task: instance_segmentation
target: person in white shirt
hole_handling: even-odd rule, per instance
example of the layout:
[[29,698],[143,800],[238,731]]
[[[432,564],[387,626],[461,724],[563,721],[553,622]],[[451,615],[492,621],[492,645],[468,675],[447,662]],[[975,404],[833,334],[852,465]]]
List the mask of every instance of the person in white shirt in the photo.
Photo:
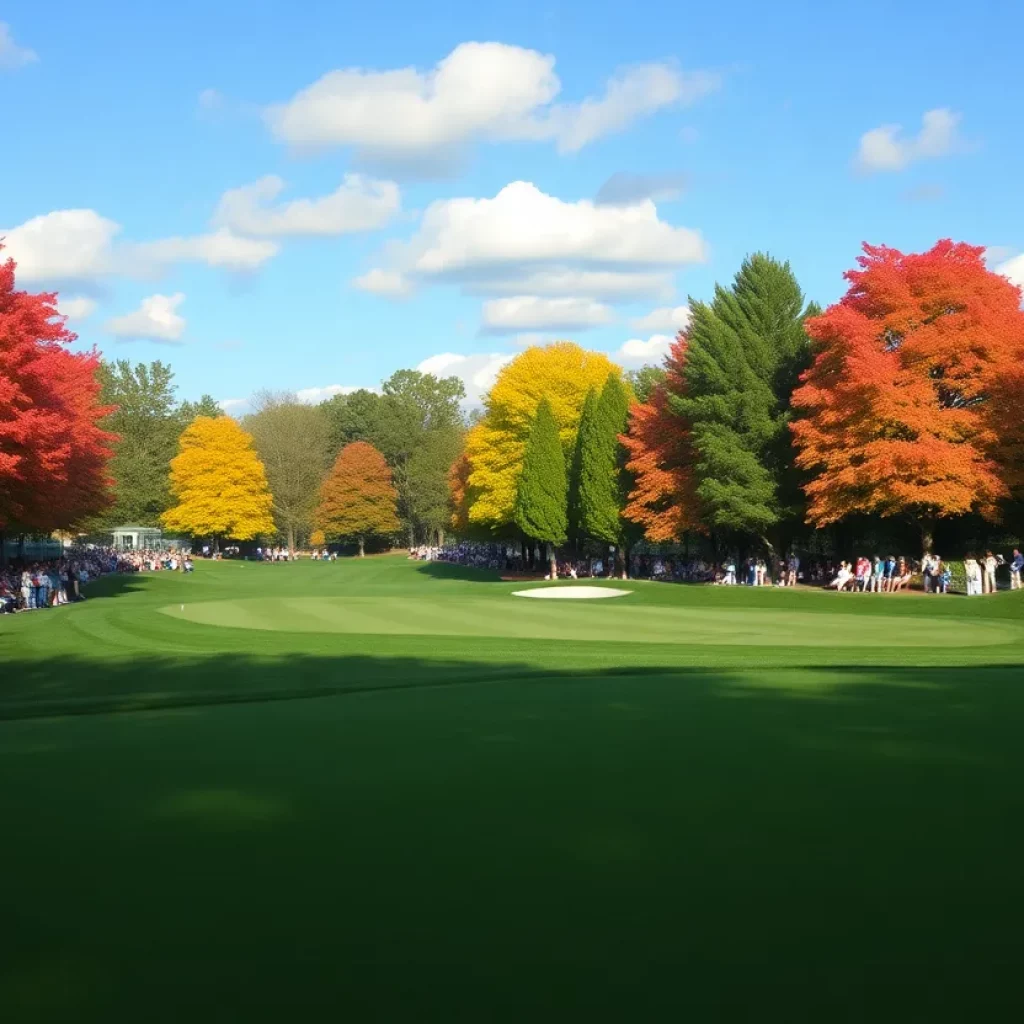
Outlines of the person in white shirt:
[[983,577],[983,593],[988,594],[996,592],[996,570],[999,564],[999,560],[991,551],[987,551],[982,564],[984,572]]
[[843,561],[835,578],[829,583],[828,588],[834,588],[838,592],[842,591],[852,578],[852,573],[848,562]]
[[969,554],[964,562],[967,592],[968,596],[980,595],[982,592],[982,572],[979,564],[972,554]]

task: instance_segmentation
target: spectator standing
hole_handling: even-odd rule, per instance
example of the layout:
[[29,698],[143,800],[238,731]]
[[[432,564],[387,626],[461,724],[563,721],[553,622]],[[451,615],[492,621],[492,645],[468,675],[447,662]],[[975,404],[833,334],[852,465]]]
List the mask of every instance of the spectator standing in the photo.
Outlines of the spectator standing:
[[967,592],[968,596],[980,595],[982,592],[982,572],[981,567],[973,554],[968,554],[964,562]]
[[996,571],[999,564],[999,561],[991,551],[986,551],[982,564],[983,572],[983,593],[988,594],[996,592]]
[[1024,570],[1024,556],[1018,548],[1014,548],[1013,557],[1010,564],[1010,582],[1011,590],[1017,590],[1021,589],[1021,577]]

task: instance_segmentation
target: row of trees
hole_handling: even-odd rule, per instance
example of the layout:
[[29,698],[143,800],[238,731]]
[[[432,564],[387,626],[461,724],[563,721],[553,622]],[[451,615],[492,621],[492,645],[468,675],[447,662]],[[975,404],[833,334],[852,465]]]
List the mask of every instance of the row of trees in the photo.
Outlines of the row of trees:
[[[282,496],[274,494],[254,436],[233,418],[197,416],[181,435],[178,454],[170,462],[169,485],[173,503],[161,516],[162,523],[172,530],[194,536],[211,537],[216,545],[222,537],[245,541],[279,534],[280,516],[295,517],[308,514],[320,544],[330,541],[354,541],[363,556],[366,538],[374,536],[391,537],[401,528],[396,513],[398,495],[392,483],[392,474],[381,453],[365,442],[351,442],[341,450],[330,472],[310,476],[312,491],[302,494],[301,506],[289,490]],[[289,488],[314,464],[308,463],[281,477]],[[277,401],[266,408],[277,413],[291,406]],[[271,418],[268,422],[287,422],[283,416]],[[266,419],[260,425],[269,430]]]
[[660,368],[647,368],[626,380],[604,357],[565,342],[525,353],[503,370],[450,476],[457,527],[497,535],[520,535],[552,545],[598,541],[625,550],[638,535],[663,543],[701,532],[729,545],[782,553],[805,531],[863,517],[913,523],[925,551],[932,547],[937,523],[970,517],[997,523],[1019,506],[1024,478],[1024,328],[1020,289],[985,267],[983,249],[944,241],[920,255],[867,245],[843,299],[825,311],[806,301],[789,266],[761,253],[746,259],[730,286],[718,286],[710,302],[691,301],[692,318]]
[[[95,353],[75,353],[53,297],[16,291],[12,261],[0,265],[0,531],[42,532],[71,527],[106,528],[126,520],[211,535],[280,537],[291,547],[324,536],[398,535],[435,542],[446,532],[543,542],[552,553],[560,544],[614,546],[620,555],[639,538],[668,542],[699,532],[731,545],[782,551],[808,530],[864,519],[913,522],[926,549],[939,522],[997,520],[1020,508],[1024,474],[1024,317],[1019,289],[985,267],[982,249],[942,241],[926,253],[906,255],[883,247],[866,247],[842,300],[823,312],[805,300],[789,266],[760,253],[747,259],[731,284],[718,286],[709,302],[691,301],[692,318],[662,365],[626,374],[606,357],[566,341],[527,350],[505,367],[471,425],[462,416],[462,382],[406,370],[397,372],[377,391],[361,390],[309,407],[289,394],[259,393],[241,425],[223,415],[208,395],[196,403],[178,402],[169,366],[101,363]],[[349,484],[373,497],[374,521],[357,531],[337,517],[340,504],[360,505]]]

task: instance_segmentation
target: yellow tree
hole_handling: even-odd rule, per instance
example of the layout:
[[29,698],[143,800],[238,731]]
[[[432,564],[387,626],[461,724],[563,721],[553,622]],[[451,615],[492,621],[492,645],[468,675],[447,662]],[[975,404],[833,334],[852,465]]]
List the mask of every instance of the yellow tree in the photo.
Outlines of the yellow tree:
[[622,371],[603,354],[585,350],[572,342],[562,341],[543,347],[536,346],[529,348],[505,367],[484,402],[485,416],[467,435],[466,452],[469,468],[467,483],[473,499],[469,509],[470,524],[499,529],[512,522],[518,482],[529,432],[542,398],[548,400],[567,462],[571,459],[584,402],[591,387],[600,391],[611,373],[620,376]]
[[162,521],[167,528],[198,536],[210,536],[217,542],[221,537],[247,541],[263,533],[273,533],[272,500],[264,468],[256,453],[252,437],[234,420],[225,416],[214,418],[199,416],[184,431],[179,442],[179,453],[170,463],[170,483],[176,504],[162,515]]

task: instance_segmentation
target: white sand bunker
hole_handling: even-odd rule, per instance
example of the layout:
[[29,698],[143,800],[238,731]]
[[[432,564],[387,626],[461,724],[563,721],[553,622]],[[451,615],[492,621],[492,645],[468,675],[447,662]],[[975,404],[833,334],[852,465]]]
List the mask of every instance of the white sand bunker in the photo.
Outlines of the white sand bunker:
[[581,586],[545,587],[513,592],[513,596],[546,599],[598,599],[620,597],[632,593],[632,591],[619,589],[583,585]]

